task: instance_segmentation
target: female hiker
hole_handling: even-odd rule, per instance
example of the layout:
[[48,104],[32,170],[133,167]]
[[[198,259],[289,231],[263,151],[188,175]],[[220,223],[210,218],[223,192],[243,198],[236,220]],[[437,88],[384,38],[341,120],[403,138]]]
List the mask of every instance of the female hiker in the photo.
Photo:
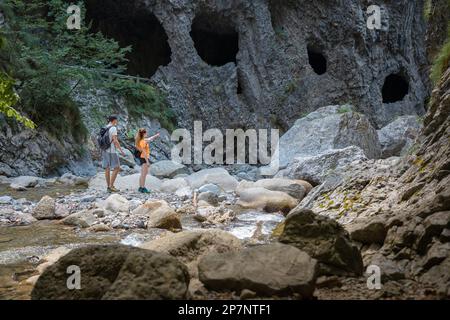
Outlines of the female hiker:
[[142,128],[138,130],[135,139],[135,148],[138,150],[139,156],[137,159],[141,167],[141,173],[139,183],[139,187],[138,191],[142,193],[149,193],[150,191],[145,187],[145,183],[146,177],[148,173],[150,164],[149,160],[150,152],[149,142],[153,141],[160,136],[160,132],[149,138],[147,138],[147,133],[146,129]]

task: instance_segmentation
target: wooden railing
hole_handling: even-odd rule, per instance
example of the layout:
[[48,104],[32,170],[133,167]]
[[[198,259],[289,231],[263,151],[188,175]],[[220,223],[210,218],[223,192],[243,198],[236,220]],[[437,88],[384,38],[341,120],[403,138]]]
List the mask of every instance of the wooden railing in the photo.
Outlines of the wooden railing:
[[106,69],[102,69],[92,68],[80,66],[66,65],[61,65],[64,67],[78,69],[85,70],[97,73],[99,73],[106,76],[111,80],[116,79],[122,79],[131,80],[137,83],[144,83],[151,84],[152,82],[153,81],[149,78],[142,78],[144,77],[126,75],[116,72],[113,71],[115,70]]

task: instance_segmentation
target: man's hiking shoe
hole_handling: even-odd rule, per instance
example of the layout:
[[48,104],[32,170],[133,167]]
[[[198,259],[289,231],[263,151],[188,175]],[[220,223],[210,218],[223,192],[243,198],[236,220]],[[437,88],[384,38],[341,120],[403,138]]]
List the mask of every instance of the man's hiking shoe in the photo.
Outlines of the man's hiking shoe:
[[116,193],[121,191],[119,190],[114,187],[110,187],[106,190],[111,193]]

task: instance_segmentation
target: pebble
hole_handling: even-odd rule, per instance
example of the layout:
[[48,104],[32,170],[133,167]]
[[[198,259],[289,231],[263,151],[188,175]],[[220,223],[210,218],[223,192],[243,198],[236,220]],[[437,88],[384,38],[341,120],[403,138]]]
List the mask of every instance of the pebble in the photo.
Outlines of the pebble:
[[249,299],[255,298],[256,297],[256,293],[255,292],[248,289],[243,289],[240,294],[240,299],[244,300]]
[[93,202],[97,200],[95,199],[97,199],[95,195],[89,195],[85,196],[81,198],[80,197],[80,202]]

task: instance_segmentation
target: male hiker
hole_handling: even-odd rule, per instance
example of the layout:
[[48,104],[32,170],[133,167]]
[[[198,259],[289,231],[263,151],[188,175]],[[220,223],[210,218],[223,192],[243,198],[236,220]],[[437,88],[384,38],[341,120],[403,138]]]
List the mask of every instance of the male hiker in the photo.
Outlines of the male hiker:
[[[117,125],[118,121],[117,116],[112,115],[108,119],[108,125],[100,130],[98,141],[100,147],[102,151],[102,166],[105,170],[105,175],[107,186],[107,192],[118,192],[119,190],[114,187],[115,181],[120,170],[120,163],[118,153],[118,151],[125,156],[125,154],[122,149],[118,140],[117,129]],[[112,171],[112,176],[111,173],[111,169]]]

